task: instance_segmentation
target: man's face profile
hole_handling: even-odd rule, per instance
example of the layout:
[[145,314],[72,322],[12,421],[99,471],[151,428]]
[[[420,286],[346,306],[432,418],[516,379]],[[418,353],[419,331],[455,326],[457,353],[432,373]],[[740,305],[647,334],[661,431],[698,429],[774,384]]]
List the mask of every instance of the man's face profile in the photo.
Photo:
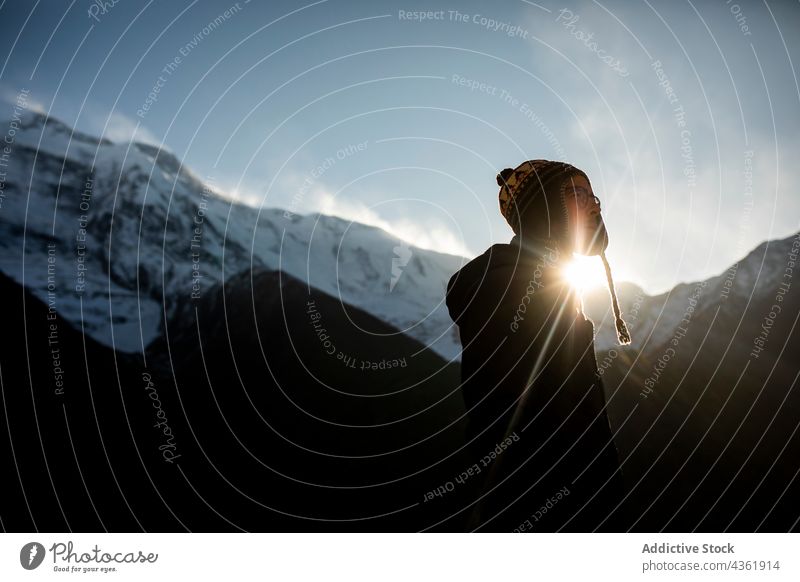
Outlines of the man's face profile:
[[568,217],[568,231],[569,243],[573,252],[584,255],[598,255],[608,246],[608,239],[604,223],[602,219],[599,200],[594,195],[591,185],[587,179],[580,175],[569,177],[564,194]]

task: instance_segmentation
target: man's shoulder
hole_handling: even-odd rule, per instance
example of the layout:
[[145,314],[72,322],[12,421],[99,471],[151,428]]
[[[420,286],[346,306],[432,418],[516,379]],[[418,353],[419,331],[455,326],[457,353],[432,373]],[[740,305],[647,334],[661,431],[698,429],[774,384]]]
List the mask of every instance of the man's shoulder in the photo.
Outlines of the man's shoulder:
[[447,305],[454,320],[464,314],[468,317],[506,317],[518,311],[526,311],[532,319],[535,311],[544,316],[568,300],[568,287],[561,275],[557,252],[546,248],[537,253],[513,243],[498,243],[492,245],[483,253],[466,264],[450,278],[447,287]]

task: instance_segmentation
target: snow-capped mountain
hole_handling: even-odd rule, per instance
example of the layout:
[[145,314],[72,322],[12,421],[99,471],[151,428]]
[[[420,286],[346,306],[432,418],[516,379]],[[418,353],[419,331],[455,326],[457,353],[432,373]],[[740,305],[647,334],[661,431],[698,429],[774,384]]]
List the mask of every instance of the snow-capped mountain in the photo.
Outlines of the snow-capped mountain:
[[[428,346],[447,359],[460,359],[460,342],[444,303],[447,281],[468,259],[417,248],[378,228],[325,215],[300,215],[273,208],[258,209],[230,201],[187,169],[171,152],[143,143],[117,144],[78,132],[57,120],[28,110],[10,126],[16,129],[4,162],[3,196],[0,207],[0,269],[50,305],[54,312],[102,343],[124,352],[140,351],[161,334],[167,321],[172,321],[197,298],[239,273],[258,267],[286,272],[314,287],[368,312]],[[632,284],[617,285],[621,306],[632,333],[634,349],[659,346],[670,339],[688,312],[690,316],[725,304],[772,292],[779,282],[794,238],[762,244],[727,271],[704,282],[680,284],[667,293],[651,297]],[[617,346],[607,293],[601,288],[585,298],[586,312],[595,323],[598,351]]]
[[363,309],[427,345],[447,359],[457,358],[460,351],[457,331],[450,320],[443,298],[448,279],[467,259],[413,247],[378,228],[323,215],[295,215],[279,209],[257,209],[229,201],[183,166],[171,152],[139,142],[119,144],[82,134],[53,118],[27,110],[19,119],[9,121],[16,131],[9,149],[0,217],[0,269],[51,306],[51,310],[100,342],[124,352],[140,351],[163,332],[164,324],[213,287],[254,266],[283,270],[308,284]]
[[[800,237],[798,233],[785,239],[765,242],[761,244],[724,272],[704,281],[679,284],[668,292],[653,296],[648,295],[635,285],[624,283],[617,286],[621,309],[632,335],[632,348],[639,350],[660,347],[674,336],[679,327],[685,327],[704,312],[713,313],[718,307],[733,315],[744,312],[750,304],[766,297],[774,297],[779,291],[779,285],[785,281],[785,270],[790,261],[796,261]],[[596,350],[605,350],[618,347],[608,292],[604,289],[597,289],[584,298],[585,312],[596,324]]]

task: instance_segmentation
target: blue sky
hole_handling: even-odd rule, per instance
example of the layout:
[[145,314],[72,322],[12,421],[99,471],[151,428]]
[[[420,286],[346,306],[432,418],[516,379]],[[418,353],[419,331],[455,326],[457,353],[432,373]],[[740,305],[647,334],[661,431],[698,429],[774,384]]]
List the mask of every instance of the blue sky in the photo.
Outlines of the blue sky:
[[[101,10],[96,2],[6,2],[0,5],[1,45],[0,93],[7,118],[17,92],[27,88],[35,105],[79,129],[120,141],[135,139],[164,144],[198,174],[246,204],[289,208],[298,213],[320,211],[374,224],[428,248],[476,256],[492,243],[509,241],[512,233],[498,212],[496,172],[530,158],[564,159],[587,172],[602,203],[611,237],[609,256],[618,278],[632,280],[651,293],[719,273],[763,240],[788,236],[800,228],[800,197],[797,193],[800,116],[800,93],[794,64],[800,63],[800,4],[796,2],[526,2],[311,2],[138,2],[121,0]],[[415,11],[431,11],[424,21],[413,16]],[[746,178],[752,168],[752,190]]]

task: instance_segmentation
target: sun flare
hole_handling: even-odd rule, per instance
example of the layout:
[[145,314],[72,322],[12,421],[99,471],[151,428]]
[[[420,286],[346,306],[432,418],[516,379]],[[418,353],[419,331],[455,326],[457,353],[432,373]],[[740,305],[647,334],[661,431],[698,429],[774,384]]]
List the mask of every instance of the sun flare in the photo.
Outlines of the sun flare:
[[591,257],[575,255],[572,260],[563,267],[562,274],[568,283],[577,290],[583,291],[606,285],[606,276],[602,262],[598,256]]

